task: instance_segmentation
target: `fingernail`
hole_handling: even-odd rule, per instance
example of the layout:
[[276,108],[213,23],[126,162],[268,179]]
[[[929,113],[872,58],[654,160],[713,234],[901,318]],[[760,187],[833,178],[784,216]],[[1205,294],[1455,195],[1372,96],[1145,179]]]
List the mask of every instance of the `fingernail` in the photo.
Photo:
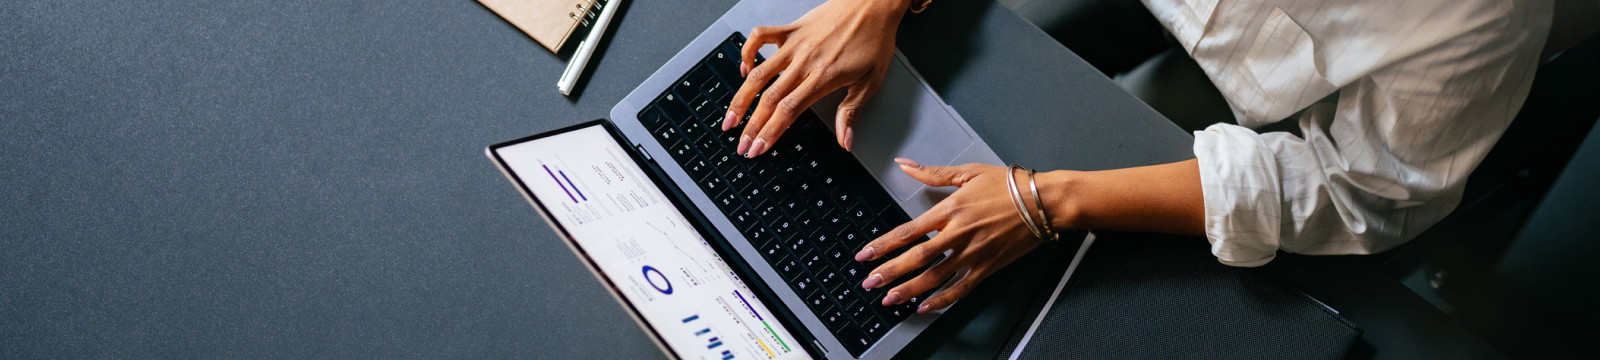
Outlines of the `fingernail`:
[[871,247],[866,247],[855,255],[855,261],[867,261],[872,259],[875,257],[876,253],[875,249]]
[[740,65],[741,77],[747,77],[750,70],[748,63],[743,62],[742,61]]
[[844,138],[843,147],[848,151],[852,151],[853,135],[853,126],[847,126],[844,133]]
[[913,160],[905,158],[895,158],[894,161],[904,167],[912,168],[913,169],[920,168],[921,166],[919,163]]
[[737,121],[733,111],[730,110],[726,112],[722,126],[722,130],[726,131],[730,130],[734,126]]
[[927,313],[933,310],[932,301],[928,301],[920,305],[916,313],[922,314]]
[[901,302],[901,296],[899,292],[892,292],[884,298],[882,305],[886,306],[890,306],[898,304]]
[[746,135],[741,135],[740,141],[738,146],[736,150],[736,154],[746,154],[750,146],[750,138]]
[[768,149],[768,145],[764,139],[759,138],[755,140],[750,149],[750,152],[745,156],[748,158],[753,158],[763,153]]
[[862,285],[864,289],[871,289],[876,287],[882,285],[882,276],[879,274],[872,274],[864,281]]

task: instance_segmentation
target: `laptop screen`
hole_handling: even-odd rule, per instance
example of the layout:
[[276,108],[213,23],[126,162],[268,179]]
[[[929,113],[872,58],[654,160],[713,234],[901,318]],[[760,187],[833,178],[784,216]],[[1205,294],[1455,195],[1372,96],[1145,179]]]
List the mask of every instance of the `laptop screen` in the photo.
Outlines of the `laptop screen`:
[[553,221],[567,233],[580,255],[586,257],[669,347],[679,357],[710,359],[769,359],[808,358],[801,345],[727,265],[671,201],[604,126],[599,124],[509,145],[499,146],[492,150]]

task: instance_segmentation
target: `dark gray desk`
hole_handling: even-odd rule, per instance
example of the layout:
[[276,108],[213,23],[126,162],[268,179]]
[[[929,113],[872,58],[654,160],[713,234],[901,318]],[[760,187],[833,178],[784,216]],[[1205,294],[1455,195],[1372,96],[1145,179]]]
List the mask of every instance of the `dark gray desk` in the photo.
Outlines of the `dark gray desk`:
[[[0,139],[0,357],[560,357],[631,358],[658,354],[655,348],[481,154],[484,145],[606,115],[611,106],[726,9],[733,1],[633,1],[626,7],[575,97],[563,98],[553,88],[564,63],[471,0],[444,2],[296,1],[170,1],[138,5],[35,1],[0,7]],[[1101,169],[1175,161],[1190,157],[1190,138],[1033,27],[998,5],[976,1],[943,3],[906,22],[899,47],[1004,159],[1042,168]],[[989,356],[1015,323],[1022,306],[1003,292],[1054,283],[1029,270],[1059,254],[1039,252],[993,279],[917,341],[909,355]]]

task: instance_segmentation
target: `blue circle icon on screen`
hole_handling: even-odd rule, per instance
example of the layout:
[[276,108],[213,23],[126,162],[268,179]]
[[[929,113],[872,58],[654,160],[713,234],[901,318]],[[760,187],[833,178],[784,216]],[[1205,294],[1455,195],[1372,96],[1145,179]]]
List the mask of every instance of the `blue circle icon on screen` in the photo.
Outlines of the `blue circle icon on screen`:
[[[672,294],[672,287],[666,276],[654,267],[647,265],[643,267],[642,271],[646,281],[652,285],[657,290],[664,294]],[[650,276],[653,272],[656,276],[654,277]],[[660,284],[657,283],[657,278],[659,278]]]

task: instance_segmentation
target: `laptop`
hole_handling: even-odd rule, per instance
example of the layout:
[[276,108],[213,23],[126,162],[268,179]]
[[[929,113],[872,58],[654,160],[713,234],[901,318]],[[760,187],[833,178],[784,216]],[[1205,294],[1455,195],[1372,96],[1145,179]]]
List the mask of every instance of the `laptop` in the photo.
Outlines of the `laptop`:
[[[833,117],[844,92],[833,93],[803,113],[767,153],[750,160],[734,153],[741,127],[725,133],[719,128],[733,93],[743,84],[738,69],[746,32],[757,26],[789,24],[823,1],[742,0],[611,109],[610,117],[490,146],[486,152],[665,353],[678,358],[739,359],[837,358],[842,359],[890,358],[943,313],[914,313],[926,293],[898,306],[881,306],[884,293],[899,282],[867,291],[859,285],[881,261],[858,263],[852,257],[869,241],[924,212],[954,189],[927,187],[899,170],[894,157],[912,158],[924,164],[1003,163],[952,108],[945,103],[897,51],[878,94],[861,110],[852,153],[835,143]],[[767,46],[760,57],[770,56],[775,47]],[[902,276],[901,283],[921,272]]]

